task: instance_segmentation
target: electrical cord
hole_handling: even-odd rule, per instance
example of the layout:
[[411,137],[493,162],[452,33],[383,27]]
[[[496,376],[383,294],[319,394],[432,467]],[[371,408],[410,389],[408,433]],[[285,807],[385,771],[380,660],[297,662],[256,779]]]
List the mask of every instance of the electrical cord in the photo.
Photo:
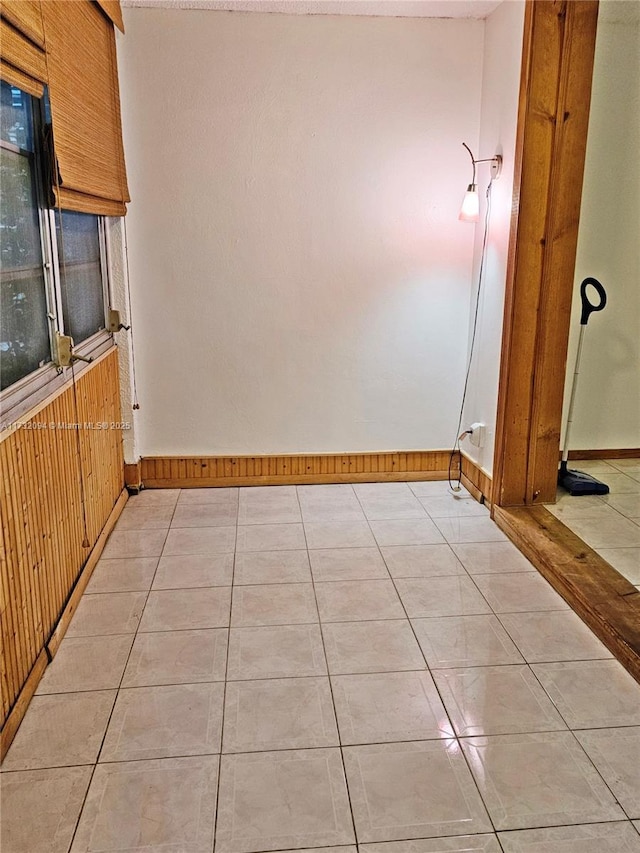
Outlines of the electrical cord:
[[471,341],[460,410],[455,440],[450,455],[448,469],[448,483],[450,490],[457,493],[461,491],[461,463],[459,466],[456,481],[457,485],[453,485],[452,471],[454,458],[460,453],[460,443],[465,435],[472,434],[470,428],[460,433],[463,417],[470,374],[474,353],[479,313],[480,299],[482,287],[491,208],[491,194],[493,179],[487,185],[486,196],[486,206],[484,222],[484,228],[474,312],[474,316]]

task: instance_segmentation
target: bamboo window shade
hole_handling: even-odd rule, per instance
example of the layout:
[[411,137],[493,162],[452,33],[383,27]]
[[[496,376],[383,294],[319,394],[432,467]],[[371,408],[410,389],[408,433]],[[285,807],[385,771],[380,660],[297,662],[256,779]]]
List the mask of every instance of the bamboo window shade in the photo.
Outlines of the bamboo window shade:
[[57,170],[52,179],[53,202],[62,209],[102,215],[121,216],[126,214],[125,204],[129,201],[122,137],[114,24],[123,29],[119,0],[1,0],[2,28],[0,46],[2,62],[2,78],[37,96],[42,96],[42,83],[48,84],[51,109],[53,142]]

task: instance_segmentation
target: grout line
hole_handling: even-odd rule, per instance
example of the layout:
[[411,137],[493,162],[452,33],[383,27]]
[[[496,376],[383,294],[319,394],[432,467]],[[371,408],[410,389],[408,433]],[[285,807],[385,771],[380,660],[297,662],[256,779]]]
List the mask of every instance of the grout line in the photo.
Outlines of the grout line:
[[[351,817],[354,844],[358,844],[358,838],[348,778],[346,768],[344,752],[333,687],[329,671],[329,667],[324,634],[317,597],[317,593],[308,548],[306,529],[303,524],[303,530],[307,547],[307,554],[311,572],[314,595],[318,615],[320,636],[324,655],[328,681],[332,704],[334,719],[337,735],[347,800]],[[299,506],[302,514],[298,489],[299,488],[295,487]]]
[[[100,757],[118,698],[124,677],[138,633],[139,627],[150,593],[150,588],[146,595],[145,603],[142,609],[140,619],[136,628],[118,684],[113,704],[102,736],[88,784],[77,819],[75,823],[69,847],[71,849],[75,840],[87,800],[88,795],[91,788]],[[152,585],[156,575],[160,561],[158,557],[151,584]],[[169,527],[165,534],[161,551],[164,550],[169,531]],[[175,513],[177,505],[177,499],[173,507],[172,518]],[[117,522],[113,532],[117,529]]]

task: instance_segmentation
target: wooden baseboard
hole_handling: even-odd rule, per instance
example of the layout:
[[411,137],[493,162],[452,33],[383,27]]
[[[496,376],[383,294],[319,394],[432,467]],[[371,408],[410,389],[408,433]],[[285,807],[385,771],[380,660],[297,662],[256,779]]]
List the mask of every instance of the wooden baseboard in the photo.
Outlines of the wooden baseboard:
[[461,484],[479,501],[491,505],[492,501],[492,479],[490,475],[481,468],[472,460],[463,453],[461,456]]
[[106,544],[107,540],[123,510],[128,498],[127,490],[123,489],[98,538],[72,590],[66,605],[46,645],[50,658],[54,657],[65,634],[93,572]]
[[544,507],[527,507],[507,508],[493,507],[493,517],[497,524],[543,575],[631,674],[640,682],[640,592],[625,578]]
[[0,761],[3,760],[16,734],[33,696],[48,664],[47,651],[43,648],[37,658],[21,690],[15,703],[0,732]]
[[125,463],[124,468],[124,478],[125,486],[133,491],[139,490],[142,485],[142,468],[140,460],[135,463]]
[[[569,452],[569,460],[619,459],[634,458],[640,458],[640,448],[629,448],[627,449],[605,449],[599,450],[595,449],[587,450],[574,450]],[[560,459],[562,454],[560,451]]]
[[[337,483],[446,479],[449,465],[450,450],[389,452],[377,453],[258,456],[178,457],[143,457],[141,461],[141,477],[144,488],[182,488]],[[459,459],[455,457],[453,470],[457,475]]]

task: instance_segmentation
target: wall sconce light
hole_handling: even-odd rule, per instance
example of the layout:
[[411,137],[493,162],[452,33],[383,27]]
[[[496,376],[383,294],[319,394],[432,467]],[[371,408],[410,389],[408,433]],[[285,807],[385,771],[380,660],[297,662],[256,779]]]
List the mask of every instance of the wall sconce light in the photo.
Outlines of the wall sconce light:
[[502,166],[502,156],[498,154],[491,158],[479,159],[475,159],[471,150],[466,143],[462,143],[464,148],[467,150],[471,158],[473,170],[472,181],[469,185],[465,194],[458,219],[461,221],[472,222],[477,222],[479,218],[479,199],[476,182],[476,163],[490,162],[491,178],[492,181],[498,178],[500,174]]

